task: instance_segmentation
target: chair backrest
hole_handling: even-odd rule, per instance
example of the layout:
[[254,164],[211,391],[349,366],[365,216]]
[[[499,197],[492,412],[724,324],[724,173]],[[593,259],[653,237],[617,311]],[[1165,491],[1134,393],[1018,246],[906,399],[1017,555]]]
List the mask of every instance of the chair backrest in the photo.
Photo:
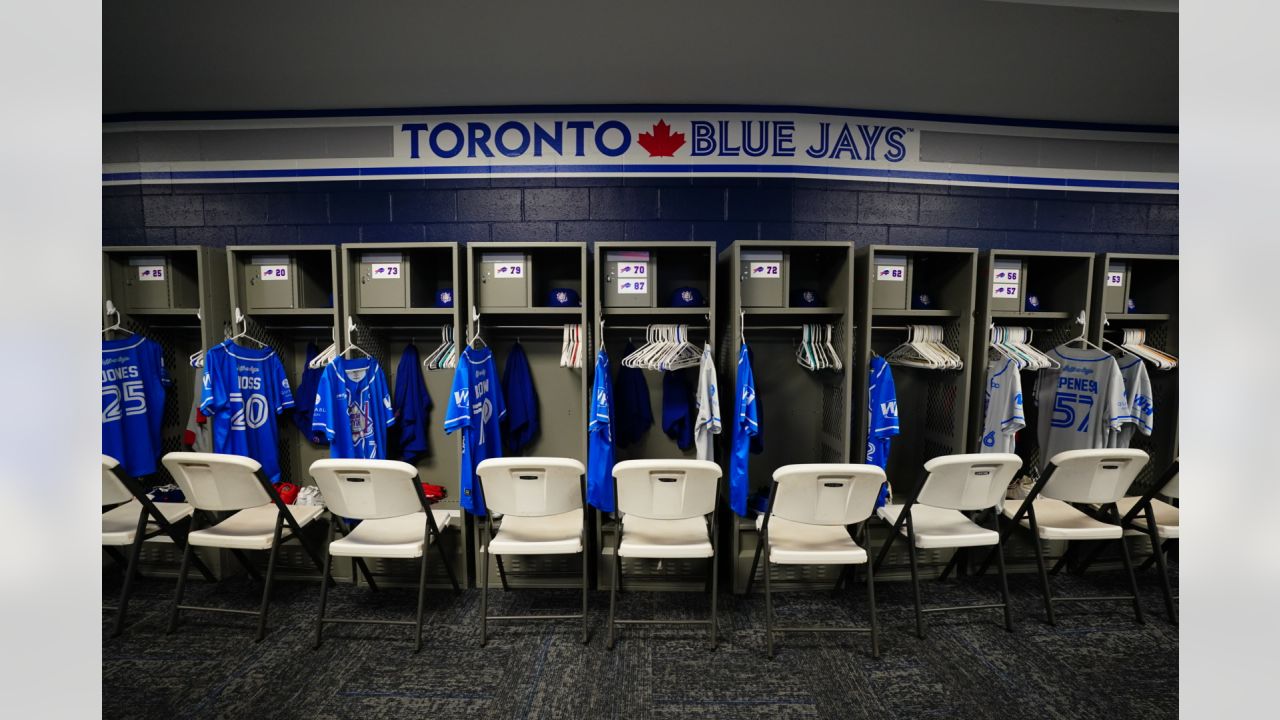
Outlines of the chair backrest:
[[581,508],[583,504],[582,478],[585,472],[583,464],[571,458],[547,457],[488,458],[479,464],[476,471],[481,480],[485,505],[490,512],[507,515],[531,517],[554,515]]
[[102,506],[118,505],[134,499],[133,494],[117,474],[119,470],[119,464],[117,460],[103,453],[102,457]]
[[928,474],[917,496],[917,501],[928,506],[958,510],[980,510],[993,507],[1002,500],[1008,487],[1023,462],[1016,454],[1004,453],[947,455],[933,458],[925,463],[924,467]]
[[800,523],[831,526],[855,524],[867,519],[875,509],[875,502],[886,477],[884,471],[877,466],[864,464],[791,464],[776,469],[772,475],[778,486],[770,508],[771,515]]
[[630,460],[617,463],[613,468],[613,475],[617,482],[617,511],[651,519],[684,519],[708,514],[714,510],[721,468],[713,462],[703,460],[665,459],[661,460]]
[[352,519],[377,519],[402,516],[424,511],[416,484],[418,476],[417,468],[402,461],[366,459],[319,459],[310,466],[310,473],[319,488],[327,507],[335,514]]
[[1056,468],[1040,493],[1046,497],[1074,503],[1114,503],[1123,497],[1149,459],[1145,452],[1135,449],[1105,449],[1066,450],[1052,457],[1049,462]]
[[271,502],[271,498],[263,487],[258,475],[261,465],[254,459],[238,455],[191,452],[171,452],[162,457],[162,462],[172,475],[190,504],[197,509],[211,511],[234,511],[263,505]]

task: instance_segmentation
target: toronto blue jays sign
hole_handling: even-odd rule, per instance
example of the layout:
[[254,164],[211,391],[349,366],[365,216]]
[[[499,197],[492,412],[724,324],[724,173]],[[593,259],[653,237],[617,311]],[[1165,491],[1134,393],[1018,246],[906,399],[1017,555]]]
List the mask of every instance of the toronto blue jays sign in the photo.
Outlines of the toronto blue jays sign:
[[[155,147],[195,147],[182,156],[149,156],[139,150],[136,162],[114,162],[104,156],[103,182],[230,182],[296,180],[423,178],[661,176],[783,177],[1110,190],[1177,191],[1176,158],[1173,167],[1134,167],[1094,162],[1109,146],[1150,147],[1150,157],[1176,145],[1176,133],[984,124],[978,120],[817,109],[718,106],[633,109],[602,106],[587,112],[577,108],[527,110],[478,108],[472,111],[380,111],[365,117],[354,111],[314,117],[261,117],[107,123],[104,127],[104,148],[114,135],[123,141],[135,134],[140,147],[160,133],[173,133],[171,142],[155,142]],[[372,139],[357,151],[331,151],[354,136]],[[272,136],[280,139],[278,146],[263,146]]]

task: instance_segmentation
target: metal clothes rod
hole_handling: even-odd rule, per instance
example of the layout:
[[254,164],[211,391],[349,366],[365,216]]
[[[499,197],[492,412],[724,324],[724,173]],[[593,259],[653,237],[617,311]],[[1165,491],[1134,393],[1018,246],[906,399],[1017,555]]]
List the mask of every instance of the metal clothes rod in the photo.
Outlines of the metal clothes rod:
[[759,330],[783,330],[798,331],[802,330],[802,325],[747,325],[742,327],[743,332]]
[[[495,325],[481,322],[480,331],[482,335],[486,330],[497,329],[520,330],[532,329],[535,330],[563,330],[564,325]],[[567,323],[571,325],[576,325],[579,323]]]
[[[610,325],[606,324],[605,330],[648,330],[652,326],[646,325]],[[709,326],[705,325],[682,325],[685,327],[692,329],[698,329],[705,330]],[[670,325],[679,325],[679,323],[670,323]]]
[[872,326],[871,329],[874,330],[882,330],[903,331],[907,331],[909,327],[905,326]]

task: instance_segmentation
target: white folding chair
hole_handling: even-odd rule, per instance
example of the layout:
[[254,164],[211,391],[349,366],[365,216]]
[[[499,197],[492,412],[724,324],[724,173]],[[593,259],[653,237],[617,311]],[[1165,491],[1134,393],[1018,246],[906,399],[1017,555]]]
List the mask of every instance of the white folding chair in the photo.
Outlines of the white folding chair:
[[[185,546],[189,519],[194,511],[189,503],[154,503],[135,479],[125,475],[117,460],[102,454],[102,547],[125,572],[119,601],[115,608],[104,608],[117,613],[111,637],[116,637],[122,632],[143,543],[148,541],[172,543],[181,548]],[[195,561],[199,570],[208,580],[213,581],[215,576],[197,556]],[[129,546],[129,555],[125,560],[117,548]]]
[[[434,541],[455,592],[460,589],[447,556],[440,542],[440,531],[449,525],[451,516],[443,510],[431,510],[414,466],[401,461],[362,459],[320,459],[311,464],[310,471],[331,514],[329,536],[324,548],[324,567],[316,629],[315,647],[320,647],[324,623],[403,625],[413,625],[415,629],[415,653],[421,649],[423,613],[428,562],[428,547]],[[418,559],[420,568],[416,614],[414,621],[334,618],[325,617],[331,564],[333,556],[358,558]],[[360,520],[359,524],[340,539],[335,539],[340,518]]]
[[[288,540],[297,538],[318,569],[324,569],[319,555],[302,533],[302,528],[314,521],[323,511],[322,506],[290,506],[285,504],[257,461],[245,456],[212,453],[170,452],[161,459],[196,512],[184,551],[168,628],[170,634],[176,628],[181,610],[197,610],[258,616],[257,642],[265,636],[267,615],[279,546]],[[242,555],[245,550],[270,551],[261,604],[259,611],[183,605],[187,571],[192,555],[192,546],[231,549],[253,576],[257,573]],[[201,529],[196,529],[204,513],[229,513],[230,516]]]
[[[575,459],[547,457],[487,458],[475,469],[480,478],[485,506],[485,528],[479,550],[481,554],[481,647],[487,643],[487,621],[554,620],[582,619],[582,642],[588,642],[588,564],[585,552],[584,466]],[[582,614],[566,614],[503,616],[488,616],[489,556],[516,555],[549,555],[554,554],[582,554]],[[493,525],[494,514],[500,515],[500,524],[495,536]]]
[[[1069,602],[1129,600],[1133,603],[1136,622],[1142,623],[1143,619],[1134,572],[1126,544],[1117,505],[1149,459],[1146,453],[1135,449],[1087,449],[1061,452],[1051,458],[1048,466],[1021,504],[1005,502],[1002,513],[1013,521],[1002,530],[1001,542],[1005,542],[1016,525],[1030,529],[1049,624],[1055,624],[1054,602]],[[1054,597],[1052,593],[1041,542],[1046,540],[1066,541],[1071,554],[1073,541],[1117,541],[1132,593],[1130,596]],[[1068,561],[1065,553],[1053,572]],[[1100,510],[1091,510],[1095,504]]]
[[[1147,536],[1151,542],[1152,554],[1137,570],[1142,573],[1154,563],[1158,565],[1167,612],[1171,623],[1177,624],[1176,597],[1173,592],[1168,572],[1166,554],[1177,545],[1179,534],[1179,508],[1158,498],[1162,496],[1176,502],[1179,497],[1179,461],[1175,460],[1143,495],[1123,497],[1117,503],[1117,510],[1122,513],[1121,523],[1124,527],[1126,536]],[[1101,553],[1105,546],[1100,546],[1082,562],[1078,572],[1083,572]]]
[[[870,632],[873,657],[879,657],[879,631],[875,608],[874,578],[867,551],[854,540],[847,527],[853,525],[863,525],[863,542],[867,542],[864,522],[871,516],[878,493],[885,480],[884,470],[876,466],[863,464],[792,464],[775,469],[768,511],[758,521],[761,545],[764,550],[764,579],[766,602],[767,656],[773,658],[773,634],[780,632]],[[815,564],[866,565],[867,600],[870,619],[870,627],[834,626],[774,626],[770,568],[775,564]]]
[[[878,570],[896,539],[900,536],[907,538],[914,597],[917,637],[924,638],[924,613],[1002,608],[1007,629],[1011,631],[1013,627],[1005,563],[999,539],[999,512],[1004,493],[1023,463],[1017,455],[1008,453],[985,454],[960,454],[935,457],[924,464],[926,476],[905,505],[887,504],[877,509],[877,516],[892,525],[892,531],[876,559],[875,566]],[[958,559],[965,547],[995,546],[997,559],[1002,603],[926,608],[922,604],[917,555],[917,549],[955,548]],[[989,513],[991,529],[984,527],[964,513]],[[952,568],[950,563],[942,576]]]
[[[711,648],[716,648],[718,582],[715,564],[716,550],[716,509],[721,471],[717,463],[701,460],[668,459],[664,460],[629,460],[615,464],[613,470],[617,511],[622,517],[619,530],[615,534],[614,571],[611,575],[608,648],[614,647],[614,624],[705,624],[709,626]],[[627,557],[655,559],[708,558],[712,602],[709,620],[666,620],[616,619],[616,594],[622,571],[622,559]]]

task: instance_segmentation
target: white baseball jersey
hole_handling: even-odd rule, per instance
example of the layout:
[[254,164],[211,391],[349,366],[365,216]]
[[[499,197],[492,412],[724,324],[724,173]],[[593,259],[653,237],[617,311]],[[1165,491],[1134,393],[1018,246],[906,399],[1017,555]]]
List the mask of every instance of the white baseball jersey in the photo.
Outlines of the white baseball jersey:
[[714,461],[714,456],[711,435],[720,433],[722,429],[715,369],[713,363],[710,346],[705,344],[698,372],[698,383],[696,393],[697,414],[694,432],[696,459]]
[[1023,396],[1020,372],[1015,362],[1007,357],[990,362],[988,369],[984,402],[984,423],[979,452],[986,453],[1014,453],[1016,433],[1026,425],[1023,409]]
[[1153,400],[1153,393],[1148,372],[1144,362],[1137,358],[1124,358],[1130,362],[1120,367],[1124,383],[1126,399],[1130,411],[1124,419],[1124,424],[1109,437],[1108,447],[1128,448],[1136,431],[1148,436],[1152,433],[1154,425],[1155,408]]
[[1037,397],[1039,416],[1040,465],[1042,470],[1054,455],[1065,450],[1102,448],[1107,447],[1109,433],[1119,429],[1130,414],[1124,391],[1124,383],[1118,363],[1109,353],[1092,347],[1077,348],[1061,345],[1047,354],[1061,362],[1061,369],[1043,369],[1038,382]]

